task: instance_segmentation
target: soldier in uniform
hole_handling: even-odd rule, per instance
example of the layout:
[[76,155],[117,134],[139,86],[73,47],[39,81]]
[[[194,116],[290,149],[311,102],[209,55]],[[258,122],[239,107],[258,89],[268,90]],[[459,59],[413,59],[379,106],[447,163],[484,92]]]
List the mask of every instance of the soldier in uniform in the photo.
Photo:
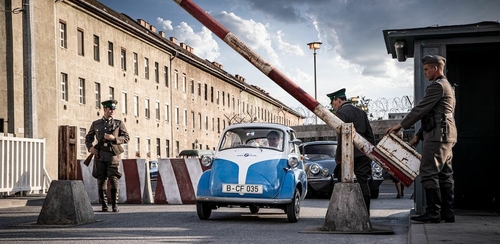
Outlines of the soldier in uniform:
[[[368,141],[373,144],[375,143],[373,131],[368,119],[367,113],[359,108],[354,106],[351,102],[347,100],[345,93],[346,89],[344,88],[326,95],[331,99],[331,104],[335,111],[335,115],[345,123],[353,123],[356,132]],[[360,185],[361,190],[368,213],[370,215],[370,191],[368,181],[371,176],[371,159],[362,153],[359,149],[355,148],[354,151],[354,173],[356,176],[357,181]],[[341,162],[341,137],[338,137],[338,142],[337,151],[335,157],[337,165],[335,170],[337,178],[339,177]]]
[[453,189],[454,183],[452,165],[452,149],[457,141],[457,132],[454,118],[455,100],[455,95],[452,86],[444,75],[444,70],[446,59],[438,55],[428,55],[423,58],[422,62],[424,66],[424,73],[426,77],[431,83],[427,88],[424,96],[417,106],[413,108],[407,116],[398,124],[387,129],[386,133],[396,132],[403,128],[407,129],[420,120],[422,120],[422,125],[416,135],[409,143],[414,146],[418,145],[419,141],[423,139],[423,145],[420,169],[421,182],[425,191],[426,203],[426,213],[418,216],[411,217],[412,220],[423,222],[429,222],[438,223],[442,220],[446,222],[455,222],[455,218],[453,208],[454,201],[453,196]]
[[[123,122],[112,117],[118,101],[113,100],[102,101],[103,111],[103,117],[93,122],[84,141],[89,152],[95,155],[94,166],[92,174],[98,181],[98,187],[99,199],[102,205],[102,211],[108,211],[107,190],[108,178],[111,186],[112,209],[114,213],[119,211],[117,206],[119,193],[119,180],[122,175],[119,171],[120,155],[123,151],[121,144],[126,144],[129,140],[129,135]],[[97,144],[93,144],[96,138]]]

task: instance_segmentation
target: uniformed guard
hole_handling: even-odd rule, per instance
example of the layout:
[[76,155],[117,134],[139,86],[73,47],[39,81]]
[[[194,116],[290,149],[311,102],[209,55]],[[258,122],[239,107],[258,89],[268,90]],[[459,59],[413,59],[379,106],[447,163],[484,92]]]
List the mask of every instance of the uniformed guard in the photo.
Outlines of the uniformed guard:
[[[353,123],[356,132],[372,144],[375,144],[375,141],[373,131],[368,119],[367,113],[354,105],[346,99],[346,88],[341,89],[326,95],[331,99],[331,106],[334,108],[336,116],[345,123]],[[368,213],[370,215],[370,191],[368,181],[371,176],[371,159],[362,153],[359,149],[355,148],[354,151],[354,173],[356,176],[357,181],[360,185],[361,190]],[[338,145],[335,157],[337,165],[335,172],[336,176],[340,178],[341,155],[341,147],[342,143],[341,136],[338,136]]]
[[444,75],[444,68],[447,60],[444,57],[437,55],[428,55],[421,59],[423,66],[424,74],[430,82],[422,99],[405,117],[400,123],[387,129],[385,133],[397,132],[402,128],[407,129],[420,120],[422,121],[422,125],[414,137],[409,143],[414,146],[418,145],[419,141],[423,139],[423,146],[421,156],[420,173],[422,185],[425,191],[426,205],[426,212],[421,215],[411,217],[411,220],[426,222],[438,223],[442,221],[449,222],[455,222],[455,217],[453,208],[454,202],[454,197],[453,190],[454,184],[452,164],[452,160],[453,154],[452,149],[457,141],[457,131],[454,118],[454,112],[456,103],[454,91],[452,86]]
[[[92,174],[98,181],[98,187],[99,199],[101,203],[103,212],[108,211],[107,190],[108,180],[109,178],[111,189],[112,209],[114,213],[119,211],[117,206],[119,193],[119,180],[122,175],[119,170],[120,159],[120,155],[123,151],[121,144],[126,144],[129,140],[129,135],[123,122],[113,118],[113,114],[116,108],[117,100],[108,100],[101,103],[103,107],[103,117],[93,122],[86,136],[85,141],[86,146],[89,152],[95,155],[94,160],[94,166]],[[97,140],[96,144],[93,143]]]

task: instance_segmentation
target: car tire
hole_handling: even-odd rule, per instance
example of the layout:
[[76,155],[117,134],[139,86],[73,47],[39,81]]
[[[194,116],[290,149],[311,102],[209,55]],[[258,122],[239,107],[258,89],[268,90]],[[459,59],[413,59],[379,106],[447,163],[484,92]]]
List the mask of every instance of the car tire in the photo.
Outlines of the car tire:
[[251,204],[253,205],[249,205],[250,212],[253,214],[257,214],[259,212],[260,208],[261,207]]
[[292,199],[292,202],[286,205],[286,211],[288,222],[293,223],[297,222],[299,218],[300,212],[300,208],[301,198],[300,193],[298,189],[295,189],[294,196]]
[[372,189],[374,190],[370,190],[371,199],[377,199],[379,196],[379,189]]
[[200,202],[198,201],[196,205],[197,205],[197,212],[199,219],[204,220],[208,220],[210,217],[212,210],[209,203],[207,202]]

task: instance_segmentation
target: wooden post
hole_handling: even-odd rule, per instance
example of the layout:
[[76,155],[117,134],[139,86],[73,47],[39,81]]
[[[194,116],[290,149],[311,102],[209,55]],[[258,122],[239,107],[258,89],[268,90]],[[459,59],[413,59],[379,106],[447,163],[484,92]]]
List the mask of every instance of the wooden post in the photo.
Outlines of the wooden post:
[[354,145],[353,141],[354,129],[353,123],[343,123],[341,131],[342,143],[341,170],[342,168],[341,177],[341,183],[354,183]]
[[60,180],[77,180],[77,171],[76,162],[77,164],[76,155],[76,126],[63,125],[59,127],[59,144],[58,146],[59,150],[58,159],[59,170],[58,179]]

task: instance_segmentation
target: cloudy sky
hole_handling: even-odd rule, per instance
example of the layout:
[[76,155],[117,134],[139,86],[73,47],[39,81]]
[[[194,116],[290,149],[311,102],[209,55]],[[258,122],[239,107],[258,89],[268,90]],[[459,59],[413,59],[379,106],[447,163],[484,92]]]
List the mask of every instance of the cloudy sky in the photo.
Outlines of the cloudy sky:
[[[496,0],[303,0],[194,0],[194,2],[207,12],[256,52],[314,97],[314,64],[313,51],[308,48],[307,43],[317,41],[323,42],[317,53],[317,93],[318,101],[325,106],[329,104],[326,94],[341,88],[347,88],[347,96],[362,96],[373,101],[383,99],[392,100],[406,96],[413,98],[413,59],[409,59],[405,62],[399,62],[387,54],[382,31],[388,29],[399,29],[468,24],[484,21],[500,21],[500,1]],[[221,63],[226,71],[234,75],[238,74],[246,78],[248,83],[261,87],[273,96],[293,108],[301,107],[300,103],[288,94],[186,12],[172,0],[99,0],[104,4],[118,12],[124,13],[134,19],[143,19],[166,33],[168,37],[172,36],[194,48],[195,54],[202,58]]]

